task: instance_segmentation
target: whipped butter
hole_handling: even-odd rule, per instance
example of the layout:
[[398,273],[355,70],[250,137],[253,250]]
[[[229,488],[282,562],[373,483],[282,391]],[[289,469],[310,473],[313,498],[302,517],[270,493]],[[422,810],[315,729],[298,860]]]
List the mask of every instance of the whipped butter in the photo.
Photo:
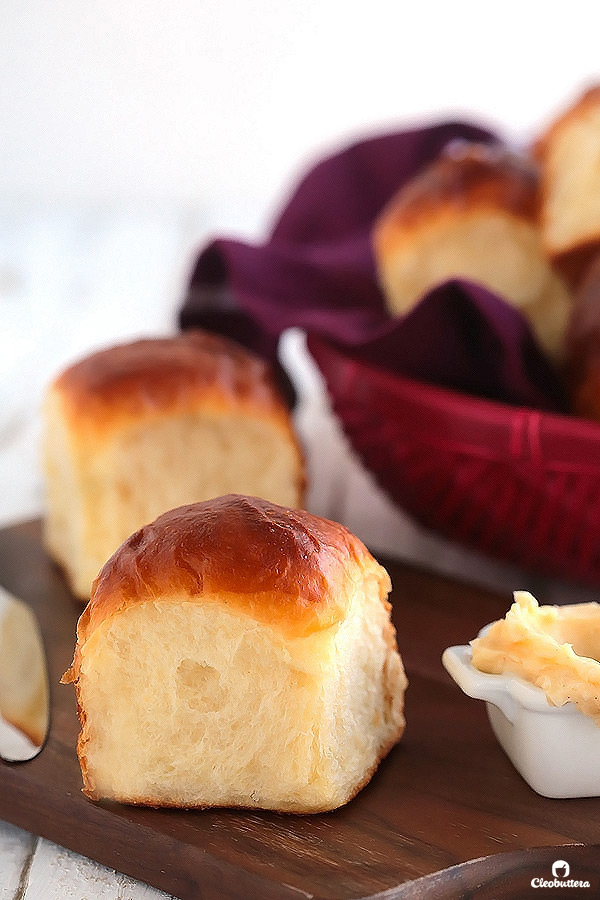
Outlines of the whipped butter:
[[600,603],[585,603],[566,606],[539,606],[537,601],[529,592],[517,591],[514,595],[514,602],[504,619],[495,622],[479,637],[471,642],[472,652],[472,664],[480,671],[493,674],[513,673],[542,689],[551,705],[560,706],[572,701],[583,714],[594,718],[600,726]]

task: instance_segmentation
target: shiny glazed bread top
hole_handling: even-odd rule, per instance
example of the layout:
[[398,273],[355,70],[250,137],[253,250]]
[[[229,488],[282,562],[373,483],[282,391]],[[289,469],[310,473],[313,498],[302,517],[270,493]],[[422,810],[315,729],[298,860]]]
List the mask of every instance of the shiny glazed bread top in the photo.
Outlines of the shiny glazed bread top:
[[77,678],[80,648],[105,619],[132,605],[149,600],[221,602],[285,633],[287,637],[303,636],[339,623],[345,616],[357,589],[366,578],[373,577],[382,585],[384,597],[390,588],[389,576],[359,540],[343,526],[301,510],[288,509],[262,499],[237,495],[230,495],[173,509],[129,537],[105,564],[94,583],[89,603],[79,621],[77,648],[69,680]]
[[288,411],[275,383],[269,365],[235,343],[217,335],[193,330],[173,337],[145,339],[114,346],[92,354],[66,369],[51,385],[50,396],[59,398],[63,409],[73,428],[83,432],[96,434],[116,428],[130,420],[150,419],[169,414],[192,412],[202,406],[225,410],[247,410],[260,417],[278,420],[287,428]]

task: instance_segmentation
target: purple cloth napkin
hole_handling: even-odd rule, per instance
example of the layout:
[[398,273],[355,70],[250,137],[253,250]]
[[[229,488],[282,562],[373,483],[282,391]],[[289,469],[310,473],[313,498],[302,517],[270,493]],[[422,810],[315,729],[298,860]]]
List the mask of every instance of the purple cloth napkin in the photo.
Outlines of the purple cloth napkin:
[[405,318],[392,318],[386,311],[376,280],[370,235],[374,219],[399,187],[454,139],[496,142],[498,138],[480,127],[462,123],[447,123],[362,141],[317,164],[301,182],[284,209],[267,242],[257,246],[230,239],[216,239],[199,255],[180,317],[182,328],[196,326],[226,334],[275,362],[278,337],[284,329],[296,326],[317,334],[351,356],[405,376],[498,401],[553,411],[565,408],[557,376],[537,345],[524,318],[511,306],[481,286],[455,279],[433,289]]

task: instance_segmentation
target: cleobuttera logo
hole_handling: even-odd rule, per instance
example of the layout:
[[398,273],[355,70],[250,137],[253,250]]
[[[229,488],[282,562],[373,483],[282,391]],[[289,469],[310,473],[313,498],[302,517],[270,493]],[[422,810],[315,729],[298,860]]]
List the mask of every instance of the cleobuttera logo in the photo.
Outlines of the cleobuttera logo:
[[590,882],[586,880],[576,880],[570,878],[570,866],[568,862],[564,860],[556,860],[552,865],[551,869],[552,873],[552,880],[543,878],[533,878],[530,885],[534,888],[590,888]]
[[567,861],[562,860],[558,860],[553,863],[552,868],[552,874],[554,878],[559,879],[568,879],[570,872],[570,867]]

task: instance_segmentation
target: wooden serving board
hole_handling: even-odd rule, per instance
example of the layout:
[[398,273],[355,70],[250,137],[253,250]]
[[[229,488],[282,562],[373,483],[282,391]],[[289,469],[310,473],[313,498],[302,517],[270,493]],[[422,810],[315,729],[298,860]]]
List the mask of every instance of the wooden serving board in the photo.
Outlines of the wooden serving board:
[[[388,563],[394,586],[393,603],[399,643],[410,681],[406,704],[407,730],[403,740],[382,765],[370,783],[349,805],[333,813],[309,817],[235,811],[173,811],[95,804],[83,797],[75,747],[78,730],[73,687],[58,684],[72,658],[76,622],[81,610],[41,547],[39,522],[0,531],[0,583],[28,602],[38,614],[47,649],[51,681],[52,719],[49,740],[37,759],[20,765],[0,764],[0,817],[185,900],[204,898],[356,900],[385,892],[385,899],[527,897],[532,877],[551,878],[551,863],[559,857],[570,861],[572,878],[591,879],[591,890],[569,890],[569,896],[600,896],[600,799],[550,800],[537,796],[517,774],[492,735],[483,703],[467,699],[444,672],[439,657],[446,646],[467,641],[486,623],[504,614],[511,599],[396,563]],[[564,848],[576,842],[587,846]]]

